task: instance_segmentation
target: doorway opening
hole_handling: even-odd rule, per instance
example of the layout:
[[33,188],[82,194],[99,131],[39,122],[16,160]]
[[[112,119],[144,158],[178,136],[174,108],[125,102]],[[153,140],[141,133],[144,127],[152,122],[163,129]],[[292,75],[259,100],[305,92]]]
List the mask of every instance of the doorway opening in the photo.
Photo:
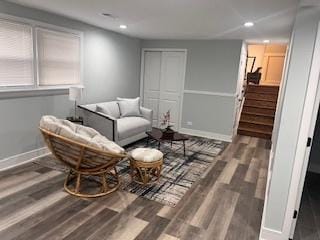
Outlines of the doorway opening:
[[247,49],[246,75],[245,83],[246,85],[245,90],[244,101],[239,123],[238,128],[238,134],[243,135],[269,139],[271,139],[272,134],[277,103],[278,98],[279,86],[282,80],[284,66],[287,49],[287,44],[248,44]]
[[305,239],[320,239],[320,177],[320,113],[319,108],[317,115],[316,123],[310,153],[307,170],[305,177],[301,199],[299,209],[297,209],[298,214],[297,215],[297,220],[294,232],[294,238],[292,238],[296,240]]

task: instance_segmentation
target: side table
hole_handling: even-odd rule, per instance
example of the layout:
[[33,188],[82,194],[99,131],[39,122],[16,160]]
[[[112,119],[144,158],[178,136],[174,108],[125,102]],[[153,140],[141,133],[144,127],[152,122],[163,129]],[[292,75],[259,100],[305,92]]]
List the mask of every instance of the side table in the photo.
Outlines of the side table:
[[66,117],[66,121],[67,120],[74,123],[83,125],[83,118],[81,117],[75,117],[77,118],[73,117]]

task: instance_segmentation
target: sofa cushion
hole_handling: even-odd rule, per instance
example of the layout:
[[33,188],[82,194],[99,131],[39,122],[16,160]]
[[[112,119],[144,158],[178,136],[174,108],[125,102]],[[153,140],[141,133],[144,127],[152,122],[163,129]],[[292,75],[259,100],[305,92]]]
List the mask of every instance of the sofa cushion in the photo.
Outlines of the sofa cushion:
[[140,109],[140,98],[138,97],[133,99],[123,98],[117,98],[119,106],[121,117],[137,116],[141,116]]
[[75,124],[66,120],[57,119],[53,116],[43,116],[40,121],[40,127],[45,129],[51,132],[69,139],[89,146],[114,153],[124,153],[124,149],[108,139],[95,130],[91,128],[80,125]]
[[117,119],[120,118],[120,112],[119,108],[118,103],[117,101],[112,101],[110,102],[106,102],[97,104],[97,108],[96,110],[97,112],[101,112],[107,115],[109,115]]
[[117,120],[118,134],[119,140],[121,140],[147,131],[148,130],[151,123],[147,120],[141,117],[126,117],[118,119]]

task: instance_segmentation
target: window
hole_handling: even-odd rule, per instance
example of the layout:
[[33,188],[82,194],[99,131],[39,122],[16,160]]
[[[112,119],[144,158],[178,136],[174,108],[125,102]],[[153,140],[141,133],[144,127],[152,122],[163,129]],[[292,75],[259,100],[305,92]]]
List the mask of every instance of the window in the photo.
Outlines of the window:
[[33,52],[32,29],[30,26],[20,24],[16,24],[1,20],[0,23],[0,87],[15,86],[20,86],[33,85]]
[[44,89],[55,87],[66,87],[72,85],[77,85],[81,84],[81,70],[81,34],[52,26],[48,27],[44,24],[33,24],[35,23],[26,24],[14,22],[10,20],[0,20],[0,90],[11,88],[18,89]]
[[41,29],[37,29],[38,54],[39,82],[39,86],[60,85],[71,85],[80,83],[80,40],[79,36],[74,35],[55,32]]

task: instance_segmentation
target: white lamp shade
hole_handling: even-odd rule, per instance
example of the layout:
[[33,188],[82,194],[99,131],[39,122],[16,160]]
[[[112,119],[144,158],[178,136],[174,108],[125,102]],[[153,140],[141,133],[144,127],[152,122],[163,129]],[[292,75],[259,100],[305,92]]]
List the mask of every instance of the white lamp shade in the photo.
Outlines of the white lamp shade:
[[69,90],[69,100],[74,101],[80,101],[82,97],[83,89],[82,87],[70,87]]

